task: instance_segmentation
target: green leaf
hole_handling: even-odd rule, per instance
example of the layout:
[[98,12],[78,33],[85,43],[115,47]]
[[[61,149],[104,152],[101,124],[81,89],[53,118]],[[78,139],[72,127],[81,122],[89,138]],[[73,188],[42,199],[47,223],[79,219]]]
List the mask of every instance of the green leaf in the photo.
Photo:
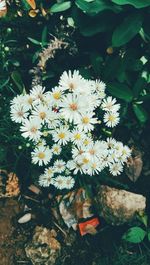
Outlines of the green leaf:
[[134,6],[136,8],[141,8],[145,7],[150,6],[150,1],[148,0],[112,0],[112,2],[113,2],[120,5],[124,5],[128,4]]
[[58,3],[54,4],[50,9],[51,12],[54,13],[61,12],[65,11],[71,7],[71,1],[65,1],[67,2]]
[[7,85],[10,79],[11,78],[8,78],[1,83],[0,84],[0,89],[1,89]]
[[140,94],[141,91],[145,88],[146,84],[146,82],[144,78],[140,77],[139,77],[136,82],[133,88],[133,93],[135,98],[137,98]]
[[129,242],[137,244],[138,243],[142,242],[144,239],[146,235],[146,231],[139,227],[134,227],[130,228],[123,236],[122,239]]
[[140,30],[142,25],[143,18],[141,14],[137,13],[135,13],[125,18],[123,22],[117,27],[113,33],[112,40],[112,45],[116,47],[118,47],[123,45],[130,41]]
[[75,3],[77,6],[79,8],[84,12],[90,15],[94,15],[99,13],[100,12],[104,10],[115,10],[115,7],[110,3],[104,0],[96,0],[91,2],[83,0],[76,0]]
[[29,40],[33,43],[37,45],[40,45],[41,47],[41,42],[32,38],[28,37],[28,41]]
[[42,45],[44,46],[47,42],[47,38],[48,30],[46,25],[43,29],[42,34]]
[[76,10],[74,10],[73,17],[76,26],[80,28],[79,29],[82,35],[85,36],[93,36],[98,33],[103,32],[107,32],[114,27],[115,23],[116,23],[115,20],[116,15],[113,13],[109,11],[105,11],[94,17],[89,17],[82,13],[80,13]]
[[127,102],[131,102],[133,98],[133,96],[132,92],[128,86],[124,84],[115,82],[114,82],[110,84],[108,84],[107,89],[110,93],[112,95],[116,97],[117,98],[123,99],[123,100]]
[[145,123],[146,122],[148,118],[148,114],[142,106],[137,104],[133,104],[133,110],[136,116],[141,123]]
[[18,88],[21,93],[22,93],[23,89],[24,89],[24,85],[20,74],[18,71],[13,71],[11,75],[11,77]]

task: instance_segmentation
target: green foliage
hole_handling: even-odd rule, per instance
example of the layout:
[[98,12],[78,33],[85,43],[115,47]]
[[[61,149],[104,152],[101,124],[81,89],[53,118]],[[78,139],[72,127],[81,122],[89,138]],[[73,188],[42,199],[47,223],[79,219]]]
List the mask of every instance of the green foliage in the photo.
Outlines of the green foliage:
[[135,243],[135,244],[139,243],[143,241],[146,235],[146,231],[139,227],[134,227],[130,228],[125,234],[124,233],[123,240],[125,240],[131,243]]
[[[109,94],[115,96],[121,104],[121,122],[125,136],[127,131],[130,127],[130,137],[139,141],[143,130],[148,123],[150,91],[150,73],[149,75],[150,65],[149,59],[150,53],[150,48],[149,44],[150,36],[149,22],[150,6],[150,0],[99,0],[49,1],[38,0],[36,3],[36,11],[32,10],[27,1],[13,2],[8,7],[8,12],[6,16],[0,19],[1,34],[0,37],[0,93],[5,100],[1,100],[1,117],[4,117],[1,123],[2,130],[0,132],[1,137],[0,141],[4,144],[5,151],[2,153],[8,158],[8,153],[13,153],[15,159],[19,151],[15,151],[18,145],[26,145],[22,142],[22,138],[17,140],[8,136],[8,133],[14,137],[16,128],[13,127],[9,117],[9,111],[4,115],[4,108],[9,105],[10,99],[25,89],[29,91],[33,77],[32,70],[39,63],[39,53],[56,37],[62,40],[68,44],[68,48],[59,50],[53,58],[49,59],[47,63],[41,71],[41,78],[44,85],[50,88],[56,85],[58,77],[64,70],[71,69],[79,69],[82,74],[85,78],[101,79],[106,83]],[[32,17],[30,11],[35,12]],[[6,160],[2,158],[3,163]]]
[[112,45],[115,47],[119,47],[125,44],[131,40],[140,30],[142,25],[143,18],[141,14],[139,13],[133,13],[126,17],[121,24],[117,27],[113,33],[112,40]]

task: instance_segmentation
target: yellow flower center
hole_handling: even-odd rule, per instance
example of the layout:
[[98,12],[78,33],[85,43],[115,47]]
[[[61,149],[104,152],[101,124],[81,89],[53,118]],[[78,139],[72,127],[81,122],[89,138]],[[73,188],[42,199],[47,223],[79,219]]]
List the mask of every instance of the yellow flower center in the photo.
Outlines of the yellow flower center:
[[40,116],[41,119],[45,119],[46,117],[46,113],[44,112],[40,112],[39,116]]
[[52,169],[48,169],[47,173],[49,174],[49,175],[53,173],[53,170]]
[[83,141],[84,145],[88,145],[89,143],[90,142],[86,139]]
[[53,94],[53,98],[57,100],[60,99],[61,95],[61,92],[54,92]]
[[92,156],[93,155],[95,154],[95,150],[94,149],[90,149],[89,152]]
[[36,133],[37,131],[37,127],[32,127],[30,131],[33,133]]
[[38,158],[43,159],[45,158],[45,153],[41,152],[38,153]]
[[75,88],[74,84],[72,83],[69,84],[69,89],[72,90],[76,89]]
[[83,158],[82,162],[83,160],[83,164],[87,164],[89,161],[89,159],[85,158]]
[[54,151],[57,152],[59,151],[59,149],[56,145],[56,147],[54,147]]
[[110,122],[114,122],[115,120],[115,116],[111,115],[110,114],[108,119]]
[[69,106],[72,111],[76,111],[78,108],[77,104],[75,103],[70,104]]
[[33,102],[33,99],[30,97],[28,98],[28,102],[31,106]]
[[58,136],[60,139],[64,139],[65,137],[65,133],[62,132],[58,134]]
[[19,117],[23,117],[23,114],[25,114],[21,111],[19,111],[18,114]]
[[90,120],[88,117],[83,117],[82,120],[83,124],[88,124]]
[[81,138],[81,134],[78,133],[74,135],[75,140],[80,140]]

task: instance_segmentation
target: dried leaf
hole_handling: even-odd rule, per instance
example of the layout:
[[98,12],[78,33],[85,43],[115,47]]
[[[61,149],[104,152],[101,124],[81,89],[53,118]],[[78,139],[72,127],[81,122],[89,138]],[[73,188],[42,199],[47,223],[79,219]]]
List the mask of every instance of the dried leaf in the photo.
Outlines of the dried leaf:
[[30,6],[32,9],[36,9],[36,5],[35,0],[26,0],[26,1]]
[[140,153],[139,155],[138,155],[134,157],[129,158],[127,165],[126,172],[127,175],[131,181],[136,182],[138,179],[141,173],[143,165],[142,157]]
[[93,214],[91,211],[91,200],[88,198],[86,193],[84,189],[83,190],[82,188],[75,191],[70,192],[63,197],[61,196],[57,197],[57,199],[59,203],[59,207],[60,213],[64,221],[69,228],[72,227],[75,231],[77,228],[77,224],[79,219],[88,218],[93,216]]
[[28,188],[29,190],[38,195],[40,194],[41,190],[37,187],[35,185],[31,184]]

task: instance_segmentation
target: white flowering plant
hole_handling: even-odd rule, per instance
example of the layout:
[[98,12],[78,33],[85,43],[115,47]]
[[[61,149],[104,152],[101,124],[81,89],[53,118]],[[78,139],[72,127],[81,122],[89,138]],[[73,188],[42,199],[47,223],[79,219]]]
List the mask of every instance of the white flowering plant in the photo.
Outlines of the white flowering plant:
[[20,125],[20,133],[31,145],[33,149],[31,153],[32,163],[42,167],[43,172],[39,177],[39,184],[44,187],[54,186],[58,189],[69,189],[73,188],[75,181],[80,179],[81,175],[90,176],[99,175],[102,171],[106,169],[114,176],[118,175],[123,171],[123,167],[131,154],[131,149],[122,143],[112,138],[103,139],[102,134],[95,132],[95,128],[99,132],[101,127],[113,128],[120,122],[119,114],[120,104],[117,103],[116,99],[106,95],[106,87],[105,83],[99,80],[88,80],[83,78],[77,70],[64,72],[60,78],[58,85],[49,91],[46,91],[40,84],[33,87],[29,94],[24,93],[15,97],[11,102],[11,119]]

